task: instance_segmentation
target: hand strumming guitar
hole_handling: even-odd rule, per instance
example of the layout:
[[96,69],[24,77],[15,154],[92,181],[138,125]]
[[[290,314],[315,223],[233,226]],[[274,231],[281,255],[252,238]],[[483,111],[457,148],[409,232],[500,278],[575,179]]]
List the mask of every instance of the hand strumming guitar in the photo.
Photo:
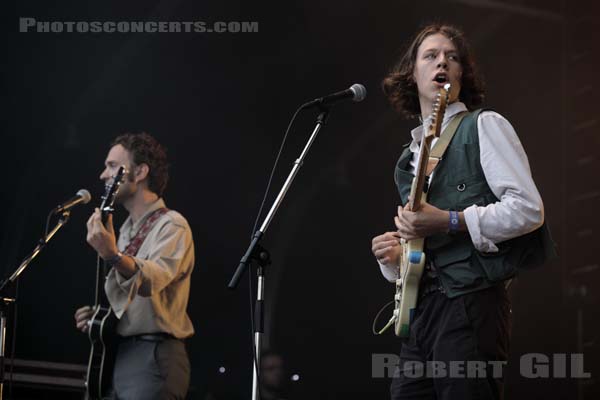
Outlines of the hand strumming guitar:
[[76,322],[76,328],[80,330],[85,333],[87,333],[89,329],[89,323],[95,311],[93,307],[89,306],[85,306],[76,310],[74,317]]
[[400,236],[398,232],[387,232],[372,239],[372,252],[378,261],[385,266],[398,267],[399,263],[399,258],[401,253]]

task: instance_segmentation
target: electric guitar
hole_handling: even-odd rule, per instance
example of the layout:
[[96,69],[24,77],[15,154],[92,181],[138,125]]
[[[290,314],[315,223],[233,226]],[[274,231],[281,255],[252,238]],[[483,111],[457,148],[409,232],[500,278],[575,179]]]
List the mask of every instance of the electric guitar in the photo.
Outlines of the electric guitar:
[[[110,266],[98,257],[97,264],[95,303],[95,312],[89,322],[88,334],[91,344],[91,349],[86,378],[87,398],[93,400],[106,398],[112,382],[112,373],[115,359],[116,327],[118,320],[111,308],[104,289],[104,285]],[[114,202],[126,172],[125,167],[121,166],[110,184],[106,185],[101,207],[100,207],[103,225],[114,210]]]
[[[396,293],[394,297],[395,306],[392,318],[395,324],[395,335],[401,337],[408,337],[412,316],[417,305],[419,284],[423,273],[425,263],[424,238],[420,238],[407,241],[401,240],[402,247],[396,283]],[[448,101],[450,85],[448,84],[439,89],[433,108],[431,125],[427,129],[421,142],[416,169],[411,188],[408,204],[409,211],[418,211],[426,200],[428,188],[426,184],[427,178],[427,169],[432,142],[434,138],[439,137],[444,115]]]

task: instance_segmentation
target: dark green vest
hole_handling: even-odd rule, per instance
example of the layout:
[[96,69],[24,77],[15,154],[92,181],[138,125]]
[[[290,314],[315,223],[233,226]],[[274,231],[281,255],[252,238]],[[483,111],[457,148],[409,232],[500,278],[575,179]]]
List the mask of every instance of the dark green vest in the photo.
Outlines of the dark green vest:
[[[482,253],[475,249],[468,233],[450,234],[438,234],[428,237],[425,243],[427,259],[433,262],[442,285],[448,297],[454,297],[466,293],[484,289],[514,276],[520,268],[528,268],[540,265],[555,256],[554,246],[545,223],[541,228],[529,234],[497,244],[499,251],[492,253]],[[428,203],[443,210],[462,211],[472,205],[484,206],[499,201],[488,186],[480,162],[480,154],[477,127],[477,118],[482,110],[478,110],[465,115],[452,140],[435,171],[433,180],[428,193]],[[401,204],[406,204],[414,175],[407,171],[412,154],[407,147],[398,161],[395,171],[395,180],[401,199]]]

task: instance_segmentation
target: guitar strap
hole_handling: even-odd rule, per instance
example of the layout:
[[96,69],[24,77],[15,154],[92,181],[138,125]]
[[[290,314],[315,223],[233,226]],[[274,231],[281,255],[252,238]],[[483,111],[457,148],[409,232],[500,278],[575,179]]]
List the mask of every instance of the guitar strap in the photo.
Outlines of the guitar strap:
[[466,110],[455,115],[453,119],[449,124],[444,130],[436,142],[431,151],[428,162],[426,173],[427,176],[430,176],[433,171],[440,161],[447,148],[453,137],[456,132],[459,125],[462,120],[468,113]]
[[130,242],[126,248],[123,253],[130,256],[135,256],[146,238],[148,234],[152,229],[159,218],[170,210],[164,207],[156,210],[148,216],[143,224],[138,231],[135,236]]

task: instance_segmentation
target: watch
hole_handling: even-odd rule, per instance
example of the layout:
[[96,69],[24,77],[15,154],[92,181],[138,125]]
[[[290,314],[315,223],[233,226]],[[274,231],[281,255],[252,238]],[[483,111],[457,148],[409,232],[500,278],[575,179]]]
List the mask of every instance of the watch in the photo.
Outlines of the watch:
[[123,255],[119,250],[116,255],[113,256],[108,258],[105,260],[108,265],[113,266],[118,263],[122,259]]

